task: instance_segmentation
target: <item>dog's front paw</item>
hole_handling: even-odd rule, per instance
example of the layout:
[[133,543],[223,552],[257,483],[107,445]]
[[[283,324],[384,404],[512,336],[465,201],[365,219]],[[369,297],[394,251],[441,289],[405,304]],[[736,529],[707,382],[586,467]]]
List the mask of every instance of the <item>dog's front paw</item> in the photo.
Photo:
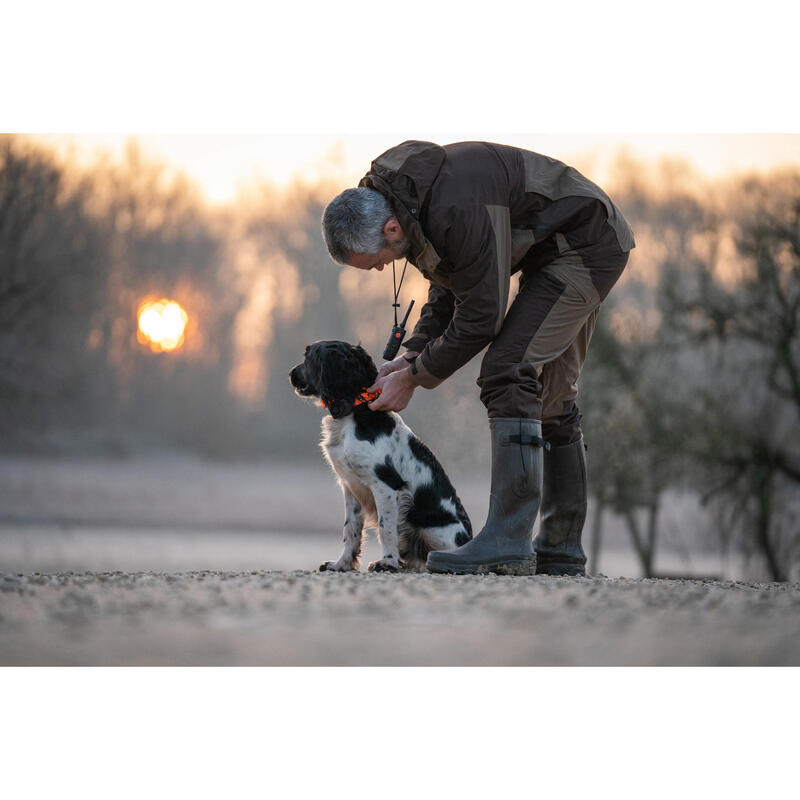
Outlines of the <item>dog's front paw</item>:
[[331,561],[323,562],[319,567],[319,572],[328,571],[341,572],[352,571],[356,569],[351,563],[342,563],[338,561],[335,562]]
[[398,558],[383,558],[369,564],[368,569],[369,572],[399,572],[402,567]]

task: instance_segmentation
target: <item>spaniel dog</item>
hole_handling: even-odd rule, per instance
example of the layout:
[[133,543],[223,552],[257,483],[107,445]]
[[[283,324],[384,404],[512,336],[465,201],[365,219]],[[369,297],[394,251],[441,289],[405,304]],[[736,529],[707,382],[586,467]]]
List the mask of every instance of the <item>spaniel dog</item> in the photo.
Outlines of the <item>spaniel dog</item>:
[[370,410],[364,389],[373,384],[377,376],[375,364],[364,348],[339,341],[320,341],[306,347],[304,362],[291,369],[290,380],[298,396],[317,398],[329,413],[323,418],[321,447],[339,482],[345,501],[344,548],[338,560],[323,563],[319,570],[346,571],[359,570],[362,533],[365,526],[377,529],[383,557],[369,565],[369,571],[423,570],[429,551],[453,549],[472,539],[471,523],[450,481],[435,456],[414,434],[397,413]]

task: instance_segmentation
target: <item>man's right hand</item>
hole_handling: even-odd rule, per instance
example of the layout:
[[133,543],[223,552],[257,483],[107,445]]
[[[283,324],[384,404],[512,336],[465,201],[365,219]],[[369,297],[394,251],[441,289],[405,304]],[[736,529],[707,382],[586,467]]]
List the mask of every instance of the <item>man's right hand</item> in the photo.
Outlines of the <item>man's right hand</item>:
[[392,373],[408,367],[410,362],[405,357],[405,355],[418,355],[418,353],[411,351],[407,351],[407,353],[381,365],[378,371],[378,375],[376,380],[384,377]]

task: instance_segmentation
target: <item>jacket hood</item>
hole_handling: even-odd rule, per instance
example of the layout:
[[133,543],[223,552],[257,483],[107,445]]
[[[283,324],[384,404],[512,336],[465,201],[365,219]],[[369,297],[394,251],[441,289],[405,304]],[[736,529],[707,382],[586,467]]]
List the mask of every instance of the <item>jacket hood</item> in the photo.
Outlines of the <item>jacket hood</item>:
[[416,256],[424,250],[427,243],[418,220],[422,209],[425,205],[431,188],[446,158],[445,150],[440,146],[430,142],[410,140],[388,150],[373,161],[370,170],[359,183],[359,187],[372,188],[382,193],[390,202],[401,226],[411,242],[412,256]]

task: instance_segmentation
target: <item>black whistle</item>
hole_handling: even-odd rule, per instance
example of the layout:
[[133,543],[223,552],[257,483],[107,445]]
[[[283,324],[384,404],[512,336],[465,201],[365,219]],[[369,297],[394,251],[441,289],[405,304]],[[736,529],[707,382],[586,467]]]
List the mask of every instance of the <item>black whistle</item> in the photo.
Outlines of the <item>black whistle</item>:
[[396,357],[405,334],[405,325],[414,304],[414,300],[412,300],[404,317],[402,323],[393,326],[389,339],[383,353],[383,359],[387,361],[392,360]]

